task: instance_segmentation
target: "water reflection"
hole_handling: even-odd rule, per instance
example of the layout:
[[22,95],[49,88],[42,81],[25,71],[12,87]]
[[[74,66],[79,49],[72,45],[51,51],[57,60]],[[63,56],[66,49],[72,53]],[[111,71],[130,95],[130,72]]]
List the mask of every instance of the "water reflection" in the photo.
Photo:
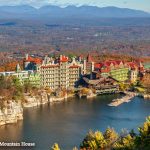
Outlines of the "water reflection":
[[99,130],[103,131],[109,126],[114,127],[118,131],[123,128],[131,129],[135,128],[140,125],[144,121],[146,116],[150,115],[150,101],[145,101],[139,98],[135,98],[132,102],[123,104],[118,107],[109,107],[107,104],[111,102],[111,100],[117,97],[120,97],[120,95],[103,95],[105,96],[100,96],[96,98],[87,100],[85,99],[79,99],[77,98],[71,99],[65,102],[60,103],[50,104],[38,107],[25,109],[24,114],[24,120],[19,122],[18,124],[4,126],[0,127],[0,140],[3,141],[21,141],[36,142],[36,150],[45,150],[50,148],[53,143],[58,142],[63,149],[67,150],[71,150],[74,146],[78,146],[86,134],[90,129],[95,130]]
[[10,141],[11,143],[11,139],[15,139],[13,140],[18,141],[20,140],[22,136],[23,122],[22,121],[18,121],[18,123],[9,125],[0,126],[0,140],[3,141]]

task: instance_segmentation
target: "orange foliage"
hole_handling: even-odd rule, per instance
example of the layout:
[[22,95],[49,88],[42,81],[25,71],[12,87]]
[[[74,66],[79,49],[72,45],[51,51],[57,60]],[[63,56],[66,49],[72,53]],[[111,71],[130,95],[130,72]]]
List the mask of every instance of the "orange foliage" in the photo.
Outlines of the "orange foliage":
[[11,61],[13,62],[9,62],[4,64],[0,66],[0,72],[9,71],[15,71],[17,63],[18,64],[19,63],[21,68],[23,69],[23,62],[22,61],[18,62],[16,61]]

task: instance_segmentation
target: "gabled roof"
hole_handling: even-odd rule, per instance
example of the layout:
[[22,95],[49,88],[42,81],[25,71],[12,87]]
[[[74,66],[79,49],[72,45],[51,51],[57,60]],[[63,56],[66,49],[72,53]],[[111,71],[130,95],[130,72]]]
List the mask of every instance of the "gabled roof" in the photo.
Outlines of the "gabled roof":
[[101,73],[109,73],[110,72],[110,68],[106,67],[106,68],[100,70]]
[[127,65],[132,69],[137,69],[138,67],[136,63],[132,62],[128,62]]
[[67,59],[69,58],[63,55],[61,55],[59,59],[60,62],[68,62],[69,59]]
[[101,63],[95,63],[94,66],[95,68],[99,69],[104,65]]
[[23,62],[31,62],[37,64],[41,64],[42,63],[42,59],[38,58],[33,58],[35,57],[28,56],[28,58],[23,60],[25,61]]

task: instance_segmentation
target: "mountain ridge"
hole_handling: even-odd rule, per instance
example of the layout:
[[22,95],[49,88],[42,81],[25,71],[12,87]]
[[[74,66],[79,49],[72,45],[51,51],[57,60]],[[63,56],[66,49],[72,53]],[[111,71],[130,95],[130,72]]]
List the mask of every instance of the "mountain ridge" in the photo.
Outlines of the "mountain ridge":
[[92,17],[97,18],[119,18],[144,17],[150,17],[150,13],[140,10],[131,9],[127,8],[121,8],[112,6],[104,7],[91,6],[83,5],[81,6],[69,5],[65,7],[62,7],[54,5],[49,5],[43,6],[39,8],[36,8],[29,5],[19,5],[17,6],[0,6],[0,11],[1,15],[0,18],[21,18],[19,17],[26,18],[32,18],[32,14],[35,17],[42,17],[44,14],[44,17],[48,18],[51,17],[72,17],[74,16],[83,18],[88,16],[92,18]]

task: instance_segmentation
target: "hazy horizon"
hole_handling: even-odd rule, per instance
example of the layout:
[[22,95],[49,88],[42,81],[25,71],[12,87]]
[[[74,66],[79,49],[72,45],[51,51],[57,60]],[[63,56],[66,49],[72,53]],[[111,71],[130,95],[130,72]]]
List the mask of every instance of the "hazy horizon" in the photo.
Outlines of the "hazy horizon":
[[54,5],[62,7],[65,7],[69,5],[81,6],[86,5],[90,6],[105,7],[113,7],[126,8],[140,10],[148,12],[150,12],[150,8],[148,4],[149,4],[148,0],[131,0],[133,1],[127,0],[104,0],[98,0],[100,1],[94,0],[14,0],[16,1],[8,0],[0,0],[0,6],[12,6],[25,5],[29,5],[34,7],[37,8],[47,5]]

